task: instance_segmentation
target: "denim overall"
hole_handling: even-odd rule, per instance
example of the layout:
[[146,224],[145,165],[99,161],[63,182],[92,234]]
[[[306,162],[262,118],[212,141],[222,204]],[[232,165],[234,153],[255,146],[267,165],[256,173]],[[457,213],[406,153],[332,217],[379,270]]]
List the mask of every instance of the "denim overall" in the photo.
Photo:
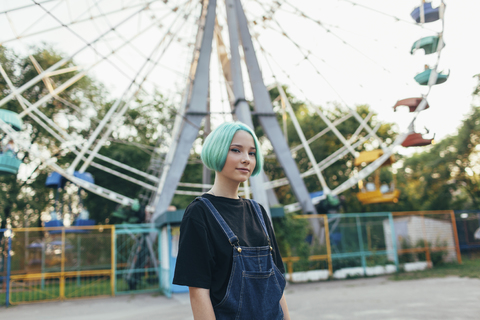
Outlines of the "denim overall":
[[217,320],[279,320],[284,319],[283,312],[280,303],[286,283],[284,277],[274,263],[271,253],[272,249],[265,223],[259,206],[257,202],[250,200],[256,214],[261,223],[265,235],[267,239],[268,245],[259,247],[240,247],[238,238],[232,231],[220,214],[208,199],[199,197],[198,199],[204,203],[220,225],[232,246],[233,254],[233,263],[226,293],[222,301],[218,304],[214,306],[214,312]]

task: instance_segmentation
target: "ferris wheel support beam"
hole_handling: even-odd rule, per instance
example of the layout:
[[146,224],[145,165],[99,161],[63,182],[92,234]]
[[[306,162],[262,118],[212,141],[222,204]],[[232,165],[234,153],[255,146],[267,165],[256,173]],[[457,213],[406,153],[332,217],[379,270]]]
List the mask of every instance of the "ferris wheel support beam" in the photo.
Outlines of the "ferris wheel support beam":
[[233,92],[232,83],[231,69],[230,64],[230,60],[221,32],[221,28],[218,23],[218,21],[216,21],[215,33],[215,37],[217,50],[218,60],[220,61],[221,67],[223,72],[222,72],[225,82],[228,98],[231,103],[231,108],[233,112],[234,109],[235,97]]
[[[189,99],[191,95],[194,80],[200,55],[208,10],[208,2],[202,2],[202,11],[199,20],[194,49],[192,57],[192,61],[190,65],[190,69],[185,81],[187,85],[184,91],[182,99],[177,113],[175,119],[172,132],[172,141],[169,147],[169,150],[163,162],[163,171],[156,184],[157,192],[152,193],[149,200],[148,209],[151,212],[155,212],[155,207],[157,206],[159,198],[165,182],[167,174],[170,169],[170,165],[174,162],[174,157],[184,121],[184,113],[190,100]],[[151,219],[151,221],[154,221],[153,215]]]
[[190,103],[183,118],[181,129],[179,133],[177,145],[170,163],[165,164],[170,168],[164,171],[155,196],[155,204],[154,213],[152,217],[153,222],[166,211],[171,202],[188,160],[191,148],[198,135],[201,123],[207,112],[207,102],[208,96],[210,60],[212,51],[213,32],[215,26],[216,0],[209,0],[207,10],[203,32],[202,41],[196,66],[195,77],[192,88],[191,93]]
[[[234,104],[236,100],[233,92],[232,83],[232,79],[230,65],[230,61],[224,41],[221,32],[221,28],[216,21],[215,36],[217,51],[218,58],[220,62],[227,92],[228,98],[231,104],[232,112],[235,108]],[[272,189],[266,189],[268,208],[268,214],[270,215],[269,207],[279,205],[277,197]],[[263,179],[264,183],[270,181],[266,175],[263,171]],[[238,26],[237,31],[238,33]]]
[[300,204],[304,213],[317,213],[312,202],[308,191],[300,175],[299,169],[291,155],[288,145],[284,139],[282,131],[277,121],[267,89],[263,81],[262,76],[248,27],[248,23],[240,1],[235,0],[239,28],[243,50],[254,98],[255,111],[257,112],[261,124],[274,149],[278,160],[282,166],[291,186],[292,190]]
[[[230,51],[231,58],[230,61],[230,73],[232,80],[232,88],[234,96],[234,110],[237,118],[248,126],[253,130],[255,130],[253,123],[249,105],[245,99],[245,92],[243,82],[239,49],[239,40],[238,36],[239,26],[237,21],[237,17],[234,0],[226,0],[227,21],[229,33]],[[265,188],[264,189],[263,168],[259,175],[250,177],[251,186],[253,198],[261,204],[266,210],[268,215],[271,219],[267,194]]]

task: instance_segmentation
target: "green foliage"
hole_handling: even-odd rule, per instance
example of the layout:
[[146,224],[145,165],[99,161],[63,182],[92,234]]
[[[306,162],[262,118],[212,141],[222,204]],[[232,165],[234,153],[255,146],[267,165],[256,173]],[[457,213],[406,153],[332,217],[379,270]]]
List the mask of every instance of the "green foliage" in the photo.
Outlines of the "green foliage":
[[[117,119],[117,129],[98,153],[142,171],[146,171],[153,154],[162,155],[169,149],[163,145],[155,149],[156,143],[160,136],[168,141],[172,127],[173,108],[158,91],[152,95],[146,96],[139,93],[130,104],[127,112],[121,119]],[[84,75],[76,82],[59,94],[58,98],[49,100],[39,108],[47,117],[60,125],[66,133],[78,141],[89,138],[100,121],[114,103],[101,83]],[[37,167],[38,159],[28,153],[18,153],[26,167],[33,171],[29,177],[24,177],[0,176],[0,219],[5,227],[6,220],[10,217],[13,226],[39,226],[39,216],[52,210],[54,203],[54,191],[43,186],[51,170],[43,164]],[[0,47],[0,62],[16,88],[37,76],[41,70],[35,68],[36,61],[43,71],[63,59],[64,55],[48,45],[42,45],[30,49],[31,57],[18,55],[11,49]],[[24,132],[29,135],[31,142],[47,149],[57,160],[57,164],[65,168],[73,161],[75,155],[27,115],[24,119]],[[137,198],[142,187],[110,174],[91,165],[87,170],[94,176],[96,184],[131,198]],[[109,215],[116,209],[117,203],[91,193],[81,192],[83,203],[89,210],[91,218],[101,223],[108,222]],[[77,70],[50,77],[50,80],[41,81],[25,91],[22,95],[32,104],[50,93],[46,84],[49,82],[54,89],[79,72]],[[75,213],[80,211],[77,187],[67,183],[67,187],[60,195],[61,200],[66,204],[64,213]],[[10,100],[3,108],[19,113],[23,110],[20,104],[15,100]],[[2,76],[0,80],[0,98],[7,96],[11,92]],[[62,68],[74,67],[75,63],[69,60]],[[110,167],[112,166],[96,158],[95,163]],[[114,168],[121,173],[132,175],[122,169]]]
[[[428,147],[410,157],[403,159],[403,167],[399,169],[397,176],[401,194],[398,205],[399,211],[418,210],[474,209],[478,209],[480,205],[480,150],[478,146],[480,142],[480,106],[473,104],[470,113],[464,120],[457,133],[445,138],[438,143]],[[476,98],[480,97],[480,81],[473,93]]]
[[388,264],[389,264],[389,262],[387,256],[384,254],[377,254],[376,251],[373,251],[373,254],[370,256],[366,258],[368,268],[369,267],[380,266],[384,266]]
[[433,268],[421,271],[397,273],[390,277],[391,280],[412,280],[428,278],[437,278],[442,277],[453,276],[473,278],[480,278],[480,259],[468,259],[462,256],[462,265],[455,262],[442,264]]
[[[307,140],[312,138],[320,132],[329,129],[327,125],[320,117],[314,109],[291,95],[286,87],[284,89],[298,121]],[[354,174],[353,155],[348,154],[322,171],[328,186],[333,189],[349,179]],[[311,149],[317,161],[321,161],[343,147],[342,141],[330,130],[320,138],[310,144]],[[272,181],[286,177],[273,151],[269,150],[265,163],[265,172]],[[334,105],[319,108],[331,122],[349,115],[349,110],[339,105]],[[335,127],[347,140],[352,138],[353,134],[359,123],[354,117],[350,117]],[[361,212],[362,208],[356,198],[356,187],[343,193],[346,205],[346,212]],[[292,154],[301,173],[313,168],[303,147]],[[288,116],[286,122],[287,141],[290,148],[301,146],[301,141],[295,130],[294,125]],[[288,185],[274,189],[280,202],[285,205],[297,201]],[[383,141],[392,142],[396,135],[393,125],[388,123],[381,123],[377,134]],[[270,90],[270,96],[273,101],[274,109],[277,113],[277,120],[282,128],[284,123],[282,117],[282,106],[277,99],[280,95],[278,89],[275,87]],[[311,192],[323,190],[315,174],[304,178],[307,189]],[[363,118],[373,111],[366,105],[356,106],[357,113]],[[253,119],[257,129],[256,133],[260,138],[261,142],[265,140],[263,131],[259,125],[258,119]],[[367,143],[362,146],[371,149],[378,148],[377,142],[372,139],[367,139]],[[374,113],[368,123],[371,127],[375,127],[378,122]],[[368,134],[364,129],[353,141],[364,138]],[[384,177],[387,182],[392,181],[392,176]],[[363,149],[356,149],[362,152]]]
[[293,213],[287,213],[283,219],[273,219],[273,224],[277,241],[282,257],[295,256],[299,256],[301,260],[307,261],[310,252],[310,247],[306,240],[307,237],[310,233],[309,223],[304,219],[295,219]]
[[[418,261],[417,256],[415,253],[409,252],[405,252],[407,253],[399,254],[398,259],[399,257],[399,263],[403,264],[406,263]],[[401,241],[401,249],[412,249],[413,247],[410,243],[406,238],[402,238]],[[423,260],[421,261],[426,261],[424,260]]]
[[[430,242],[426,242],[430,252],[430,257],[431,261],[434,266],[441,265],[445,263],[445,259],[448,255],[448,251],[444,249],[439,250],[435,248],[444,248],[448,246],[446,241],[437,239],[434,245]],[[421,261],[427,261],[426,254],[423,250],[419,252],[409,252],[399,255],[399,263],[403,264],[404,263],[414,262]],[[401,249],[414,249],[425,248],[425,241],[421,239],[417,240],[413,245],[408,239],[403,238],[401,241]]]
[[[449,137],[411,157],[397,159],[403,162],[403,167],[398,169],[397,184],[401,192],[399,203],[362,206],[356,198],[357,186],[342,193],[345,212],[463,209],[478,208],[480,204],[479,152],[480,130],[480,106],[472,106],[472,112],[466,119],[456,135]],[[168,151],[174,108],[158,91],[150,96],[138,94],[127,112],[118,124],[119,128],[99,153],[142,171],[146,170],[153,155],[160,156]],[[40,215],[50,211],[54,203],[54,191],[43,186],[49,171],[44,164],[35,169],[36,159],[27,153],[19,155],[34,173],[20,181],[10,176],[0,176],[0,218],[4,227],[6,218],[10,217],[14,226],[38,226]],[[90,136],[97,123],[106,113],[114,102],[105,88],[93,78],[85,76],[60,94],[60,98],[78,107],[68,110],[59,99],[51,99],[40,108],[49,119],[62,119],[67,134],[81,138]],[[0,47],[0,62],[16,88],[39,75],[31,57],[18,55],[11,49]],[[54,155],[58,157],[58,164],[66,168],[75,156],[28,116],[24,119],[25,129],[34,143],[44,146]],[[285,88],[289,100],[305,135],[308,140],[328,127],[312,108],[290,94]],[[94,175],[97,184],[131,198],[137,198],[142,190],[140,186],[111,175],[98,168],[91,167],[87,170]],[[353,156],[348,154],[322,172],[332,190],[354,175]],[[82,198],[93,219],[100,223],[109,222],[110,215],[118,204],[94,194],[83,192]],[[344,146],[335,134],[330,131],[310,144],[315,157],[319,162]],[[289,232],[281,233],[283,228],[299,233],[303,240],[284,246],[282,250],[292,250],[303,256],[307,250],[303,243],[308,231],[308,223],[300,227],[291,219],[278,227],[280,241],[288,242]],[[31,48],[31,55],[44,71],[65,56],[47,44]],[[193,153],[180,181],[201,183],[202,179],[202,167],[198,154]],[[273,151],[267,150],[265,173],[272,180],[286,177]],[[374,113],[368,123],[372,127],[380,124],[377,135],[388,144],[396,138],[395,126],[389,123],[379,123]],[[34,103],[49,93],[47,85],[42,80],[22,94],[30,103]],[[350,139],[359,123],[353,116],[336,126],[345,139]],[[339,105],[318,107],[332,121],[348,115],[349,111]],[[288,185],[274,189],[282,206],[297,201]],[[301,173],[313,167],[304,149],[300,148],[293,154]],[[288,145],[293,147],[302,145],[288,116],[285,123]],[[283,127],[282,106],[278,101],[279,91],[274,87],[270,92],[279,123]],[[51,77],[53,88],[57,87],[79,71],[73,71]],[[192,200],[193,196],[175,195],[172,204],[184,209]],[[304,178],[307,189],[311,192],[322,189],[315,175]],[[269,147],[257,117],[253,117],[256,132],[264,146]],[[380,170],[380,180],[390,183],[394,178],[389,167]],[[372,112],[368,105],[360,105],[355,107],[358,114],[363,118]],[[3,108],[21,113],[22,108],[17,101],[11,100]],[[5,97],[11,92],[4,79],[0,77],[0,96]],[[378,143],[370,137],[360,150],[378,148]],[[73,188],[61,195],[66,202],[77,194]],[[162,134],[167,142],[156,149],[156,143]],[[355,141],[366,137],[367,132],[363,129]],[[69,61],[62,68],[74,67],[76,63]],[[474,91],[475,97],[480,95],[480,84]],[[198,189],[182,188],[188,191],[198,191]],[[101,166],[107,164],[96,159]],[[78,205],[78,198],[72,206]],[[158,129],[163,128],[163,135]]]

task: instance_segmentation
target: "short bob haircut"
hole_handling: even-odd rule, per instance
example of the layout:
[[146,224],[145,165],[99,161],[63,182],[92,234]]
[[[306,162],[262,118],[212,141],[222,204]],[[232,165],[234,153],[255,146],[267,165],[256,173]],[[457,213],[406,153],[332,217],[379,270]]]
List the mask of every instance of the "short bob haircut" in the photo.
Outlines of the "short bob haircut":
[[253,177],[261,172],[263,165],[263,158],[258,140],[254,132],[246,125],[240,122],[225,122],[211,132],[205,140],[202,148],[201,155],[202,162],[210,169],[219,172],[223,170],[233,137],[237,131],[242,130],[248,132],[253,138],[256,150],[256,165],[252,173]]

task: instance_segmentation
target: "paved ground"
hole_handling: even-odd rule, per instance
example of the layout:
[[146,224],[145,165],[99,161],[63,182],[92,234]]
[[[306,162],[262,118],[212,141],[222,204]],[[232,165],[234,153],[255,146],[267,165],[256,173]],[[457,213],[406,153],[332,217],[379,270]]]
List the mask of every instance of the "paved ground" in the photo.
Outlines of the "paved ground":
[[[286,294],[292,318],[296,320],[313,319],[346,319],[393,320],[440,319],[457,320],[480,319],[480,279],[472,279],[453,277],[438,279],[430,279],[407,281],[390,281],[383,277],[376,278],[323,282],[289,285],[286,290]],[[0,320],[58,320],[62,319],[77,320],[98,320],[128,319],[141,320],[145,319],[192,320],[188,294],[176,294],[172,299],[144,294],[111,298],[76,300],[61,302],[41,303],[17,306],[6,309],[0,307]]]

